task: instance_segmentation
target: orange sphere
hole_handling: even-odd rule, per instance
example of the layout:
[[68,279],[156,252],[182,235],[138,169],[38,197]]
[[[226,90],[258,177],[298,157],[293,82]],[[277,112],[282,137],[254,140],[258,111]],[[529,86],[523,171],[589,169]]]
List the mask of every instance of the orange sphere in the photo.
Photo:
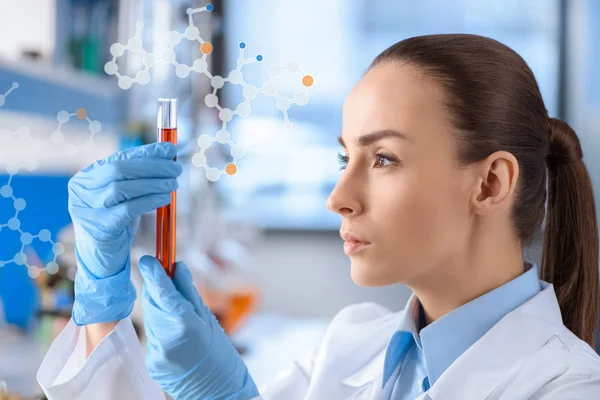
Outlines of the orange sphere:
[[314,79],[313,77],[309,75],[305,75],[302,79],[302,82],[304,86],[309,87],[314,84]]
[[204,54],[208,54],[212,53],[213,49],[212,43],[206,42],[201,45],[201,50]]
[[76,112],[76,117],[81,120],[85,119],[87,116],[87,110],[84,108],[79,108]]
[[225,168],[226,173],[230,175],[234,175],[237,171],[237,166],[234,164],[228,164]]

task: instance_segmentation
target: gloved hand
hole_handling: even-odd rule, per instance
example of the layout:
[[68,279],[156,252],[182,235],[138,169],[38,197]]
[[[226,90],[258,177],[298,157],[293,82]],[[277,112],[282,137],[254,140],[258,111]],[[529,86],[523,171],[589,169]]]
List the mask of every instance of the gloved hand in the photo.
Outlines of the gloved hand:
[[182,173],[182,166],[173,160],[176,155],[176,147],[171,143],[154,143],[116,153],[103,160],[96,161],[76,174],[69,182],[68,208],[73,222],[75,234],[75,252],[78,268],[75,280],[75,300],[72,317],[77,325],[113,321],[123,319],[131,313],[136,296],[135,289],[130,279],[130,250],[142,214],[170,203],[171,199],[170,193],[178,188],[176,177]]
[[147,339],[146,365],[151,378],[176,400],[197,399],[226,400],[251,399],[257,397],[259,393],[243,361],[214,316],[204,303],[194,286],[190,272],[182,261],[176,264],[173,280],[168,277],[158,260],[151,256],[144,256],[139,260],[140,270],[144,280],[142,295],[142,306],[144,310],[144,322]]

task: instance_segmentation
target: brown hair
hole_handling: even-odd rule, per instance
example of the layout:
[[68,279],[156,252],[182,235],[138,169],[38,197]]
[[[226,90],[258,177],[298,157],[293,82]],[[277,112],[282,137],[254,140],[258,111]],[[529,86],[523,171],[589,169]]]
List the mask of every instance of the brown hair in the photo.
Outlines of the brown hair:
[[382,63],[405,63],[415,66],[442,85],[447,94],[446,103],[451,122],[457,131],[458,151],[457,160],[464,165],[479,161],[498,151],[508,151],[518,159],[520,170],[515,203],[511,213],[515,231],[523,245],[530,244],[546,217],[541,272],[541,278],[554,285],[565,326],[593,347],[598,322],[599,302],[598,228],[591,181],[582,159],[582,151],[577,135],[565,122],[549,117],[534,75],[524,60],[510,48],[493,39],[470,34],[447,34],[413,37],[395,44],[376,57],[370,69]]

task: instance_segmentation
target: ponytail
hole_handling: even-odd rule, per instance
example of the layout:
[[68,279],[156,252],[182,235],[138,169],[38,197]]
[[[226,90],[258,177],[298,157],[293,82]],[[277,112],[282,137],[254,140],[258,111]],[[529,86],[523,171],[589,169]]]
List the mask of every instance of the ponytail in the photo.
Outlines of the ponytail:
[[578,137],[568,124],[555,118],[550,118],[550,154],[547,159],[548,171],[548,198],[542,260],[541,278],[554,285],[565,326],[582,340],[594,348],[598,322],[600,297],[599,268],[599,241],[597,219],[593,191],[588,171],[582,160],[583,154]]

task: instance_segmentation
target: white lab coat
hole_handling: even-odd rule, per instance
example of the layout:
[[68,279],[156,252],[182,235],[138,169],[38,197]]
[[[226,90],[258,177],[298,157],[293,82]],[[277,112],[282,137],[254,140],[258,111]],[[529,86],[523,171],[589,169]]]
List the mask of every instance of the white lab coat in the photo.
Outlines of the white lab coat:
[[[542,282],[543,291],[506,316],[464,353],[447,369],[427,392],[422,394],[417,400],[543,400],[600,399],[600,358],[589,345],[579,339],[564,327],[555,294],[552,285]],[[382,398],[381,383],[386,346],[397,328],[402,311],[394,313],[376,304],[362,303],[347,307],[335,316],[317,349],[304,360],[294,363],[280,373],[270,385],[261,389],[262,400],[374,400]],[[81,351],[83,330],[72,323],[57,338],[40,368],[38,379],[49,399],[87,399],[91,400],[120,399],[164,399],[162,392],[149,378],[144,366],[142,353],[130,321],[126,318],[98,346],[88,360],[72,355]]]

